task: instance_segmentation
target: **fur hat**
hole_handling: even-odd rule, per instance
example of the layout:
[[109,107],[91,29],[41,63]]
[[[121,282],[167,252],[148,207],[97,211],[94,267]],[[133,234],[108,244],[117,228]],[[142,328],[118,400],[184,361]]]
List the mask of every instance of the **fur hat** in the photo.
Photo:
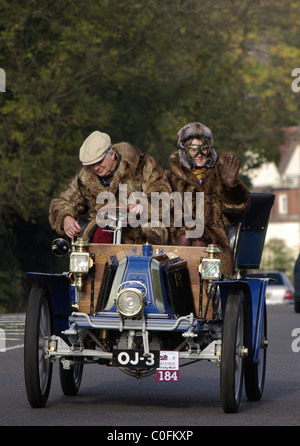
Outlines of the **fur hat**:
[[111,146],[111,139],[109,135],[105,133],[101,133],[100,131],[95,131],[89,135],[83,143],[80,149],[79,156],[81,163],[85,166],[94,164],[100,162],[104,157],[106,152]]
[[188,140],[194,138],[203,138],[212,145],[213,145],[213,139],[211,130],[209,128],[202,124],[197,122],[194,122],[186,125],[178,131],[177,136],[177,144],[180,149],[184,149],[185,148],[185,144],[184,143]]

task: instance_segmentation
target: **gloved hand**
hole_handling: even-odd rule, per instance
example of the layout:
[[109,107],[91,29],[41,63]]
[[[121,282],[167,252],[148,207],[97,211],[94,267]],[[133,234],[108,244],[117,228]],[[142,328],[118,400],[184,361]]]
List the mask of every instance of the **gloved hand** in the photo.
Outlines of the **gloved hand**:
[[236,181],[237,180],[237,176],[240,168],[240,161],[236,156],[235,154],[231,153],[225,153],[220,159],[222,166],[221,172],[222,176],[223,182],[227,187],[232,187]]

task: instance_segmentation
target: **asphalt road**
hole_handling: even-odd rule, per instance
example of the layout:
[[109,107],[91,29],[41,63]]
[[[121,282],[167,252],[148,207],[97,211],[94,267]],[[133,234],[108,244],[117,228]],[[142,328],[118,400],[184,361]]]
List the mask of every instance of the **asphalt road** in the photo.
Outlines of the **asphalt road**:
[[[10,334],[6,323],[7,338],[6,351],[0,351],[0,426],[105,426],[103,435],[109,439],[125,439],[116,435],[121,435],[125,428],[126,432],[142,432],[142,426],[148,426],[149,437],[156,435],[152,440],[166,440],[166,429],[173,435],[178,432],[176,440],[187,440],[185,430],[191,430],[192,436],[188,439],[195,439],[199,434],[199,426],[296,426],[300,424],[300,315],[295,314],[292,305],[268,307],[268,328],[269,342],[265,391],[261,401],[249,403],[244,394],[238,414],[224,414],[220,404],[219,379],[219,371],[215,365],[204,361],[180,369],[180,383],[157,383],[154,375],[139,381],[122,373],[117,369],[94,365],[86,366],[80,391],[76,397],[67,397],[62,394],[59,381],[57,364],[55,364],[50,395],[46,408],[42,409],[32,409],[28,404],[24,387],[22,333],[18,324],[16,333],[10,325]],[[138,437],[128,438],[138,444]],[[115,437],[108,438],[109,434]]]

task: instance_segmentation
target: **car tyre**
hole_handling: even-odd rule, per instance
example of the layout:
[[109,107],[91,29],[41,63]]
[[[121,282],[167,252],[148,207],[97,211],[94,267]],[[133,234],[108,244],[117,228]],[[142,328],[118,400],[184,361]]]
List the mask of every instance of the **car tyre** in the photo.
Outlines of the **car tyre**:
[[224,412],[229,413],[235,413],[238,409],[241,399],[243,384],[244,358],[243,356],[245,323],[245,299],[243,291],[240,290],[236,291],[231,291],[227,300],[223,328],[221,362],[220,380],[221,396],[221,401]]
[[267,336],[267,317],[266,304],[264,307],[262,325],[261,330],[259,354],[257,363],[253,363],[253,362],[250,358],[246,360],[245,367],[245,389],[247,397],[249,401],[259,401],[263,394],[265,378],[266,364],[267,350],[266,346]]
[[30,293],[26,317],[24,347],[24,362],[25,382],[28,401],[33,408],[41,408],[45,406],[49,395],[52,376],[52,363],[49,358],[45,358],[45,343],[50,337],[52,333],[51,313],[44,289],[38,285],[34,285]]
[[83,372],[83,364],[79,363],[70,366],[70,369],[64,369],[62,361],[60,361],[60,368],[59,366],[61,388],[64,394],[68,396],[73,396],[77,394],[80,388]]
[[296,313],[300,313],[300,301],[296,301],[295,299],[294,304],[294,310]]

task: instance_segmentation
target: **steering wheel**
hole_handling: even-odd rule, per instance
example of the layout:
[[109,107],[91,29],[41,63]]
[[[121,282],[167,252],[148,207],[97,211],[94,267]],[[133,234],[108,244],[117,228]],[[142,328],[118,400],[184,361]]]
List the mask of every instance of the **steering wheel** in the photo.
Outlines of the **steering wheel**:
[[104,217],[104,213],[105,215],[109,210],[118,211],[114,213],[117,215],[112,215],[108,214],[105,219],[105,222],[107,219],[107,225],[110,226],[109,221],[110,220],[114,221],[115,222],[121,221],[122,222],[128,220],[129,220],[130,214],[130,210],[128,206],[114,206],[106,205],[101,208],[96,214],[100,217]]
[[[130,208],[127,206],[112,206],[106,205],[101,208],[97,213],[97,219],[102,218],[106,225],[109,226],[114,233],[113,244],[121,244],[121,235],[123,223],[124,221],[130,222]],[[105,219],[103,218],[105,213],[113,209],[116,213],[116,215],[107,215]],[[111,225],[110,221],[115,223]],[[133,214],[132,215],[133,218]]]

